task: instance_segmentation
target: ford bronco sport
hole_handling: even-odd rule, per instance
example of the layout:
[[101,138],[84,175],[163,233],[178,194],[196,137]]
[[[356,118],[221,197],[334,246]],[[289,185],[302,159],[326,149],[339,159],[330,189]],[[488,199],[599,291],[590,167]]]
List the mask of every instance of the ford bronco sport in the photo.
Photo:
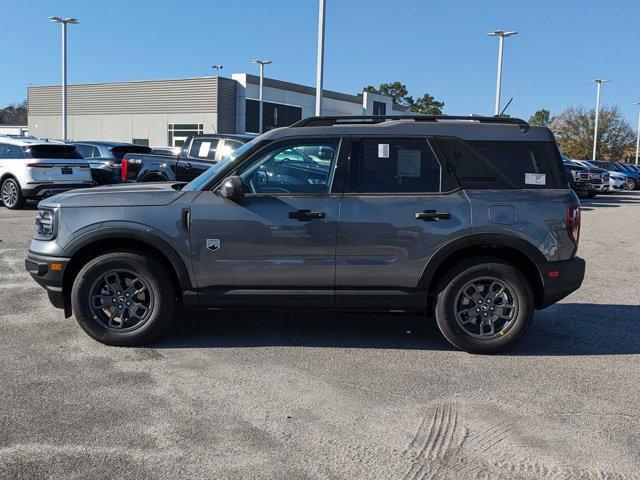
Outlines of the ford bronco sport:
[[421,313],[435,320],[444,336],[455,346],[468,352],[491,353],[511,345],[527,331],[535,310],[548,307],[581,286],[586,263],[576,256],[580,227],[580,205],[571,189],[551,130],[516,119],[488,117],[311,117],[285,128],[268,131],[237,150],[189,183],[141,184],[103,187],[57,195],[39,203],[36,235],[30,243],[26,267],[36,281],[46,289],[53,305],[74,316],[85,332],[98,341],[112,345],[136,345],[148,342],[167,327],[177,302],[185,308],[282,308]]

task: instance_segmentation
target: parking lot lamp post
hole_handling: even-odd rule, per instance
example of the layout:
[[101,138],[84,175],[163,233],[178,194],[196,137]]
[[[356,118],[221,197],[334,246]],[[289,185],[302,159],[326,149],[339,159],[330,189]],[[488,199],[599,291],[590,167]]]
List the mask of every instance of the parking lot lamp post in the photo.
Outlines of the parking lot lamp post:
[[50,17],[51,22],[62,23],[62,87],[61,85],[62,93],[62,140],[67,141],[67,52],[66,48],[67,24],[76,24],[79,22],[74,18],[70,18]]
[[[637,134],[636,147],[635,164],[638,165],[639,161],[640,141],[640,111],[639,109],[638,120],[638,130]],[[637,105],[640,106],[640,102],[637,103]]]
[[325,17],[326,7],[325,0],[319,0],[318,40],[317,53],[316,91],[315,115],[320,117],[322,110],[323,80],[324,54],[325,26]]
[[223,66],[221,65],[212,65],[212,67],[210,67],[216,71],[215,77],[219,76],[219,73],[222,68],[223,70]]
[[259,88],[259,134],[263,134],[263,88],[264,70],[264,66],[272,63],[272,61],[257,60],[253,60],[252,63],[258,64],[260,73]]
[[594,132],[593,146],[592,161],[596,161],[597,145],[598,131],[599,115],[600,99],[601,87],[602,83],[610,82],[610,80],[595,79],[597,80],[592,80],[597,84],[596,104],[595,109]]
[[500,113],[500,104],[501,88],[502,72],[503,54],[504,38],[512,36],[517,34],[517,31],[513,31],[505,32],[501,30],[494,30],[485,34],[491,36],[497,36],[499,39],[498,64],[497,76],[496,91],[494,114],[497,117]]

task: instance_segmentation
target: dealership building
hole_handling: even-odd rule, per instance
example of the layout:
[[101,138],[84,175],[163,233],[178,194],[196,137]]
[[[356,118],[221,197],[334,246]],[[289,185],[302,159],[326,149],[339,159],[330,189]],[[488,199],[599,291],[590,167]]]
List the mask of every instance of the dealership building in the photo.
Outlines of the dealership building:
[[[188,135],[199,133],[258,133],[259,117],[259,77],[249,74],[233,74],[232,78],[210,77],[69,85],[67,91],[68,119],[68,139],[131,142],[148,146],[180,145]],[[315,88],[273,79],[265,78],[263,114],[265,130],[289,125],[302,118],[315,115]],[[33,86],[28,88],[28,127],[30,135],[55,139],[61,137],[61,86]],[[322,115],[403,115],[408,108],[394,103],[391,97],[366,92],[361,95],[353,95],[324,90]]]

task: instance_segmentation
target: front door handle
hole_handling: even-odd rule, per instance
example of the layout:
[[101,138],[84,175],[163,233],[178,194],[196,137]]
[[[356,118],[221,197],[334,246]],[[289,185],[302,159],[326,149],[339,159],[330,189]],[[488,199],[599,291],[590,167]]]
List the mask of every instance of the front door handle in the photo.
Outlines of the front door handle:
[[428,221],[441,220],[446,220],[451,219],[451,213],[447,212],[439,212],[436,210],[427,210],[415,213],[415,219],[423,220]]
[[321,219],[325,218],[325,212],[312,211],[308,209],[299,210],[294,212],[289,212],[289,219],[295,219],[301,221],[308,221],[314,219]]

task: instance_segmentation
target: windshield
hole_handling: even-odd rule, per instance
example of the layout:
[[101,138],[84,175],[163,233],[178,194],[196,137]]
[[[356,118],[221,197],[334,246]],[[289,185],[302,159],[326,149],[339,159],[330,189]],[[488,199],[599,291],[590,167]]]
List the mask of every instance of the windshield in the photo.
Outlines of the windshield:
[[225,157],[213,165],[199,176],[183,187],[182,191],[196,191],[201,189],[205,185],[216,178],[219,172],[223,171],[237,159],[242,156],[247,152],[253,149],[257,143],[257,139],[253,139]]

